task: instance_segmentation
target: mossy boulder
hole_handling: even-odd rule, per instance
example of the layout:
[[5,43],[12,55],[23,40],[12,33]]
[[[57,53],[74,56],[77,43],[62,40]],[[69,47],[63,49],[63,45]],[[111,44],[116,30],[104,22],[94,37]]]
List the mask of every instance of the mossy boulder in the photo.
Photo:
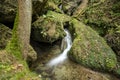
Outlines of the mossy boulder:
[[8,41],[10,40],[12,33],[11,29],[10,29],[6,26],[0,23],[0,49],[4,49],[6,46]]
[[68,55],[70,59],[74,61],[87,67],[89,67],[93,69],[101,70],[105,70],[109,71],[113,70],[116,66],[117,63],[116,56],[112,50],[106,43],[104,39],[100,37],[97,33],[88,26],[86,26],[82,23],[76,20],[77,19],[72,19],[74,20],[71,20],[70,25],[72,27],[75,29],[75,39],[74,39],[72,47]]
[[31,37],[35,40],[40,42],[44,42],[51,43],[55,41],[64,37],[65,35],[63,28],[63,26],[62,22],[59,22],[47,16],[45,17],[41,17],[36,21],[32,24],[32,36]]
[[61,39],[65,36],[64,27],[63,28],[64,23],[69,21],[72,19],[70,17],[64,14],[62,14],[52,11],[48,11],[47,14],[40,17],[39,18],[39,19],[34,22],[33,21],[32,27],[32,31],[31,36],[35,41],[44,42],[51,43],[59,39]]

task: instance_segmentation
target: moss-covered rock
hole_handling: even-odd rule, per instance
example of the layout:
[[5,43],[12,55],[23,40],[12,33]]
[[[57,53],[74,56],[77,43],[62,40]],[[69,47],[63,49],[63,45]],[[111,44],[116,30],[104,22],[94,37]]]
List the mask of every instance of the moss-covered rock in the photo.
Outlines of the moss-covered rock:
[[63,29],[63,23],[70,20],[70,17],[66,16],[67,15],[57,13],[55,12],[50,11],[46,14],[48,15],[44,15],[42,16],[36,21],[31,25],[33,25],[32,29],[32,33],[31,37],[35,40],[41,42],[46,42],[51,43],[59,39],[62,39],[65,35],[65,33]]
[[0,23],[0,49],[4,49],[6,46],[8,41],[10,40],[12,33],[11,29],[10,29],[6,26]]
[[71,17],[65,14],[61,14],[53,11],[48,11],[47,16],[48,16],[55,20],[56,21],[63,22],[61,23],[69,22],[71,19]]
[[73,42],[73,45],[68,55],[69,55],[69,58],[74,61],[87,67],[89,67],[93,69],[103,70],[107,70],[109,71],[113,70],[116,66],[117,62],[116,57],[114,53],[111,49],[106,43],[103,38],[102,38],[93,30],[88,26],[86,26],[82,23],[78,21],[75,19],[73,19],[70,23],[71,26],[75,28],[75,36],[76,36]]
[[95,30],[101,35],[103,36],[106,35],[109,28],[115,28],[117,23],[117,25],[120,25],[120,10],[119,12],[120,8],[120,1],[116,0],[112,1],[114,0],[89,0],[88,6],[86,10],[83,12],[85,13],[76,18],[80,18],[78,19],[84,22],[84,23],[90,26]]
[[54,20],[49,17],[45,17],[44,19],[44,17],[40,17],[38,20],[33,23],[32,32],[32,36],[31,37],[36,41],[42,42],[46,42],[51,43],[59,39],[64,37],[65,33],[64,34],[63,26],[61,22],[58,22]]

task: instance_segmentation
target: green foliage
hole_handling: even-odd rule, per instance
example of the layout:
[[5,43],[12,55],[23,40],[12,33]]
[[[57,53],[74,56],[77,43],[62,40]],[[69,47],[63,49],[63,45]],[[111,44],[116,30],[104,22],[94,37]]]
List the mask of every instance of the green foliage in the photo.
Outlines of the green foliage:
[[10,66],[6,63],[7,64],[3,63],[0,63],[0,71],[8,72],[13,68]]
[[120,75],[120,69],[119,67],[116,71],[116,73]]
[[120,10],[119,12],[120,8],[120,2],[115,0],[116,1],[107,0],[109,1],[103,0],[90,0],[89,4],[88,2],[88,6],[87,8],[82,16],[80,16],[80,20],[84,22],[84,23],[88,25],[98,32],[101,36],[105,36],[108,32],[107,31],[111,28],[115,28],[117,23],[118,25],[120,22],[119,18],[120,16]]
[[37,79],[35,80],[39,80],[41,78],[37,78],[37,75],[36,74],[31,72],[28,70],[27,71],[24,67],[24,70],[21,71],[17,70],[14,71],[12,67],[8,66],[3,66],[6,67],[1,69],[5,71],[2,71],[2,73],[0,69],[0,73],[0,80],[22,80],[20,79],[24,80],[28,80],[33,79],[36,77]]
[[120,13],[120,1],[119,1],[115,4],[114,4],[112,8],[113,12],[118,13]]
[[34,73],[30,72],[27,64],[24,60],[19,60],[21,59],[17,60],[19,59],[15,56],[13,55],[11,55],[5,51],[0,51],[0,56],[1,54],[0,59],[0,80],[22,80],[20,79],[24,80],[28,80],[33,79],[36,77],[36,79],[34,80],[40,80],[38,79],[37,79],[37,75]]

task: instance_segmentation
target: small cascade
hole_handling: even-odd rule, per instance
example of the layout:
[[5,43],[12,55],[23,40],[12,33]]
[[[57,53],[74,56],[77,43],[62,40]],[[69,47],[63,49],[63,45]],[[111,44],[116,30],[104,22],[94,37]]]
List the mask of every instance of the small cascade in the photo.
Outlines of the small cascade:
[[48,62],[48,64],[46,65],[50,66],[54,66],[60,63],[62,63],[66,58],[67,60],[67,54],[70,49],[72,45],[72,41],[71,36],[68,30],[66,29],[64,29],[64,30],[66,34],[65,38],[64,39],[67,45],[64,51],[57,57]]

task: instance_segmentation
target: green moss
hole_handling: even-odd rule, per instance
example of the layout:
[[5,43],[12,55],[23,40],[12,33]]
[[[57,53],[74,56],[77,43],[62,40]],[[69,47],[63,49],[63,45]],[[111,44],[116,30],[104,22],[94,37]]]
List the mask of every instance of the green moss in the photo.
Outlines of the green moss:
[[48,16],[52,18],[56,21],[63,22],[61,23],[67,22],[71,20],[71,17],[64,14],[57,13],[52,11],[48,11],[47,15],[45,16]]
[[88,25],[98,32],[101,36],[105,36],[108,32],[109,29],[114,28],[117,26],[115,25],[120,23],[119,16],[120,18],[120,1],[116,1],[116,0],[115,1],[107,0],[108,1],[104,0],[90,0],[90,3],[89,1],[88,6],[84,13],[84,14],[79,17],[78,18],[86,24]]
[[118,13],[120,13],[120,1],[119,1],[115,4],[114,4],[112,8],[113,12]]
[[27,69],[23,67],[22,71],[20,70],[13,70],[12,67],[9,66],[11,65],[7,66],[6,70],[4,67],[2,70],[5,70],[1,72],[1,69],[0,72],[0,80],[22,80],[20,79],[27,80],[34,79],[36,77],[37,79],[34,80],[41,80],[41,79],[37,77],[37,75],[36,74],[29,71],[30,70],[25,70]]
[[64,25],[63,27],[64,23],[70,21],[71,17],[64,14],[62,14],[52,11],[48,11],[48,13],[47,14],[42,16],[36,21],[32,24],[32,38],[36,41],[43,42],[52,43],[59,39],[62,39],[65,35],[65,33],[63,29],[64,27]]
[[117,61],[115,53],[112,51],[110,47],[106,44],[105,40],[98,35],[97,32],[96,32],[89,27],[90,26],[85,26],[84,24],[80,22],[75,19],[74,19],[70,22],[71,28],[72,26],[75,30],[76,36],[73,42],[73,45],[71,49],[69,54],[68,54],[70,58],[71,59],[75,61],[80,64],[84,65],[84,66],[92,68],[92,69],[103,70],[111,71],[112,70],[116,67]]
[[22,54],[20,49],[20,45],[21,45],[19,41],[18,36],[17,30],[19,17],[18,18],[18,13],[17,13],[14,24],[14,27],[12,33],[12,38],[10,42],[8,44],[6,48],[6,49],[8,52],[9,53],[14,55],[15,56],[17,57],[15,58],[22,59]]
[[120,68],[119,68],[115,71],[119,76],[120,74]]
[[10,29],[6,26],[0,23],[0,50],[5,48],[7,44],[11,37],[12,33],[11,29]]
[[20,59],[18,60],[19,59],[15,56],[8,53],[4,50],[5,51],[0,51],[0,56],[1,54],[0,59],[0,80],[22,80],[20,79],[25,80],[30,80],[31,79],[35,80],[39,80],[41,79],[37,77],[38,75],[32,72],[30,72],[27,64],[26,61]]
[[108,67],[108,69],[114,69],[115,67],[113,66],[116,66],[115,62],[111,59],[110,58],[106,58],[105,63],[106,61],[106,67]]
[[58,6],[61,2],[62,4],[62,0],[50,0],[48,1],[53,2]]

